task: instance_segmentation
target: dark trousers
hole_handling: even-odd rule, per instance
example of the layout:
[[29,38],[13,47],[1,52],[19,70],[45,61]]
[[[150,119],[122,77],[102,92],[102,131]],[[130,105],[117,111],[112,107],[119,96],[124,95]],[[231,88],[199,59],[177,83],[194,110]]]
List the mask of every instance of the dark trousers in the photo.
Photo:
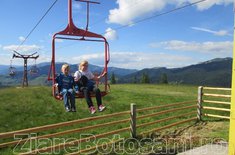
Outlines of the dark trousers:
[[102,103],[101,94],[101,93],[99,88],[95,88],[91,89],[93,90],[89,89],[89,87],[84,87],[81,89],[83,93],[86,100],[87,104],[89,108],[92,106],[94,106],[90,95],[90,92],[94,92],[95,94],[96,99],[98,108]]

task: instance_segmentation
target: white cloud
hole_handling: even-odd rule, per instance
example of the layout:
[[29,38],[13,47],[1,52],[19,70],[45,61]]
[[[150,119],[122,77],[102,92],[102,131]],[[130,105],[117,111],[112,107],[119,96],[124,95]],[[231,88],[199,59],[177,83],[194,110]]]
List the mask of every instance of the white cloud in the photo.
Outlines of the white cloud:
[[[217,57],[223,57],[232,56],[232,52],[233,44],[231,41],[217,42],[189,42],[177,40],[172,40],[158,43],[150,43],[150,47],[159,49],[154,52],[148,52],[144,51],[136,52],[131,51],[117,52],[111,52],[110,55],[111,57],[109,66],[120,67],[120,68],[139,69],[157,67],[169,67],[167,68],[183,67],[189,65],[194,64],[211,59]],[[92,64],[100,66],[104,66],[104,53],[92,53],[88,54],[85,54],[74,57],[57,56],[57,62],[68,62],[72,64],[77,64],[83,60],[88,60]],[[194,56],[195,55],[190,53],[196,53],[197,57],[196,59]],[[191,54],[186,54],[182,52],[188,52]]]
[[[186,56],[183,56],[167,54],[156,52],[157,53],[136,52],[112,52],[111,54],[111,58],[109,66],[120,67],[120,68],[139,69],[157,67],[171,67],[169,68],[176,67],[180,67],[185,66],[194,62],[196,63],[196,60],[193,60],[194,59]],[[103,54],[97,53],[92,53],[94,54],[80,55],[79,57],[67,58],[58,58],[58,61],[63,61],[68,62],[73,64],[77,64],[83,60],[87,60],[92,64],[100,66],[104,66],[104,58]]]
[[233,35],[229,34],[229,32],[225,30],[214,31],[209,29],[197,27],[191,27],[192,29],[200,31],[206,32],[219,36],[231,36]]
[[[233,4],[233,0],[207,0],[201,3],[197,4],[197,9],[201,11],[208,9],[213,6],[216,5],[226,5]],[[191,2],[195,2],[197,0],[190,0]]]
[[83,60],[87,60],[89,63],[97,65],[103,65],[104,59],[104,55],[100,53],[93,53],[89,54],[79,55],[78,57],[74,57],[71,59],[70,57],[70,62],[73,63],[77,64]]
[[[143,0],[145,1],[139,0],[117,0],[117,2],[116,2],[119,6],[120,7],[109,11],[109,15],[108,22],[113,23],[122,24],[120,25],[132,24],[133,20],[139,17],[154,11],[158,11],[164,8],[166,3],[165,2],[164,0],[157,0],[159,1],[153,0]],[[146,7],[147,6],[149,7]]]
[[[147,15],[154,12],[160,11],[166,7],[168,5],[174,5],[178,7],[184,4],[196,2],[199,0],[117,0],[116,3],[118,4],[118,8],[115,8],[109,11],[108,23],[114,23],[124,25],[132,24],[136,19]],[[197,9],[201,11],[208,9],[213,6],[216,5],[224,5],[233,4],[233,0],[209,0],[196,4]]]
[[175,55],[163,53],[155,52],[156,53],[137,52],[116,52],[111,54],[111,61],[110,65],[112,66],[124,68],[137,69],[149,68],[158,67],[167,67],[171,68],[176,67],[180,67],[185,66],[194,62],[196,63],[196,60],[193,60],[193,58],[185,56]]
[[110,28],[106,29],[106,31],[104,37],[108,40],[116,40],[118,38],[117,33],[116,31]]
[[37,58],[37,63],[47,62],[51,62],[51,56],[49,55],[41,54],[40,52],[38,59]]
[[18,40],[22,42],[25,41],[25,37],[21,36],[17,39],[20,39]]
[[[168,50],[181,51],[185,51],[194,52],[211,54],[217,56],[230,56],[232,55],[233,47],[233,42],[229,41],[217,42],[201,42],[203,43],[195,42],[188,42],[176,40],[172,40],[170,41],[162,42],[158,45]],[[152,47],[154,47],[153,45]]]
[[[145,68],[162,67],[167,67],[171,68],[176,67],[181,67],[194,63],[198,63],[197,61],[190,57],[170,54],[155,52],[157,53],[136,52],[115,52],[111,53],[111,60],[109,64],[107,65],[109,66],[132,69],[141,69]],[[83,60],[88,60],[90,64],[98,65],[99,66],[103,67],[104,65],[104,58],[103,54],[97,53],[91,53],[93,54],[82,55],[78,57],[61,57],[57,56],[57,62],[67,62],[71,64],[77,64]],[[38,59],[37,58],[37,63],[45,62],[49,62],[51,61],[51,57],[47,54],[40,53],[40,55]],[[12,55],[7,55],[9,56],[0,57],[0,61],[4,64],[9,64]],[[14,59],[13,64],[16,65],[22,65],[22,60],[18,59]],[[30,61],[29,64],[34,62]]]
[[16,45],[10,45],[6,46],[3,46],[3,50],[8,51],[12,51],[17,50],[21,52],[27,53],[31,52],[35,52],[41,49],[41,47],[37,45],[20,45],[22,46]]
[[[12,55],[11,53],[7,54],[2,54],[1,52],[0,57],[0,64],[6,65],[10,65],[10,60],[12,59]],[[40,52],[38,59],[36,61],[37,65],[39,63],[45,62],[49,62],[51,61],[51,57],[48,55],[42,55]],[[12,62],[13,65],[18,65],[22,66],[24,61],[22,59],[18,59],[14,58]],[[35,60],[31,59],[28,60],[28,65],[30,65],[35,64]]]

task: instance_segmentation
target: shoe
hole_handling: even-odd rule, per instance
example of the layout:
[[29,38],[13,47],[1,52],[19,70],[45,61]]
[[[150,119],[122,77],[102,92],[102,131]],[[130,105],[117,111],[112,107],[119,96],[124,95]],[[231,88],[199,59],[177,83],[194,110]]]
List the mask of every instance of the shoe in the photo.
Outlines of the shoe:
[[71,108],[72,113],[73,112],[76,112],[76,108]]
[[67,107],[65,108],[66,112],[70,112],[71,111],[69,107]]
[[92,105],[90,108],[90,113],[93,114],[97,111],[96,110]]
[[101,104],[98,108],[100,112],[104,111],[106,108],[106,107],[102,105]]

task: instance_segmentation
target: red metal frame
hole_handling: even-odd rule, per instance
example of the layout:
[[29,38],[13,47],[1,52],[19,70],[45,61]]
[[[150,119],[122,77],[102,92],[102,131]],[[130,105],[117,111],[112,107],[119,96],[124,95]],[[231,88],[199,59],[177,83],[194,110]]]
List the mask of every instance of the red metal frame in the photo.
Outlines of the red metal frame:
[[[109,45],[106,39],[101,35],[88,31],[89,13],[89,3],[98,3],[96,2],[88,1],[84,0],[80,0],[78,1],[85,2],[86,2],[88,6],[87,13],[87,23],[86,30],[80,29],[75,26],[73,22],[72,15],[72,0],[68,0],[68,24],[66,28],[62,31],[58,32],[53,35],[52,44],[52,57],[50,69],[48,76],[48,80],[52,80],[52,83],[54,87],[56,75],[55,64],[55,39],[63,39],[72,40],[89,41],[104,42],[105,49],[104,68],[101,74],[106,73],[108,72],[107,67],[110,59],[109,50]],[[106,95],[108,91],[108,82],[107,73],[104,78],[105,78],[105,92],[102,92],[102,96]],[[53,87],[53,96],[56,97],[55,93],[56,89],[57,88]]]

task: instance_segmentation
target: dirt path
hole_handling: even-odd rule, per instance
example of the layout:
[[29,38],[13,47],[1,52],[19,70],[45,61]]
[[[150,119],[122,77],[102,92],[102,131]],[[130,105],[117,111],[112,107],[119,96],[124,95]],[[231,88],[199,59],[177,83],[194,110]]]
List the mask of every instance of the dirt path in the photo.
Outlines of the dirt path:
[[228,155],[228,144],[226,143],[222,143],[224,144],[209,144],[193,149],[190,150],[182,153],[176,154],[179,155]]

